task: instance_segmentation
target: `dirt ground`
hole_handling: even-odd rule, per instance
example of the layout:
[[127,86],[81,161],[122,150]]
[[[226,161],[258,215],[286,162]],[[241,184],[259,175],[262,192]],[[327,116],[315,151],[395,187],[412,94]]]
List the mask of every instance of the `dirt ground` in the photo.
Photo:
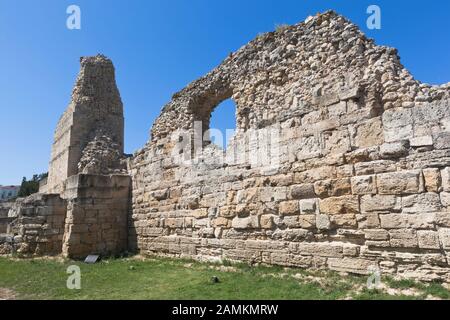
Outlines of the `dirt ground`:
[[12,290],[5,288],[0,288],[0,300],[14,300],[16,297],[15,292]]

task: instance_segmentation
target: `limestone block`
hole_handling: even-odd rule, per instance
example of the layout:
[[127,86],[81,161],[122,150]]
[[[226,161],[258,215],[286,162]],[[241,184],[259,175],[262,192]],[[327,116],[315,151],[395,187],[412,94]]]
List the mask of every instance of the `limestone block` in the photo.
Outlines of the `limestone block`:
[[201,208],[192,211],[192,216],[197,219],[206,218],[208,215],[208,210],[205,208]]
[[298,217],[298,224],[300,228],[305,229],[315,229],[316,227],[316,215],[314,214],[304,214],[299,216]]
[[445,207],[449,207],[450,205],[450,192],[442,192],[438,195],[440,196],[441,204]]
[[435,213],[422,213],[420,214],[384,214],[380,216],[381,227],[387,229],[404,229],[408,228],[415,229],[434,229]]
[[425,187],[426,191],[431,192],[438,192],[440,188],[441,184],[441,177],[439,169],[435,168],[428,168],[422,170],[424,178]]
[[266,229],[272,229],[274,226],[274,217],[277,217],[273,215],[262,215],[260,219],[260,222],[261,228]]
[[410,248],[414,248],[418,247],[418,243],[417,234],[416,230],[408,229],[404,229],[402,230],[393,230],[389,231],[390,239],[390,243],[392,247]]
[[273,187],[263,187],[265,188],[260,188],[260,193],[259,195],[262,202],[280,201],[288,199],[287,198],[287,187],[277,187],[271,188]]
[[436,221],[436,225],[442,227],[449,227],[450,229],[450,213],[448,212],[436,212],[435,215]]
[[319,140],[316,136],[313,135],[313,136],[302,138],[299,148],[296,154],[298,160],[304,160],[314,158],[320,156],[322,151],[321,144]]
[[386,110],[383,114],[383,124],[386,129],[397,129],[406,127],[411,125],[413,122],[412,110],[408,108],[397,108],[393,109]]
[[331,224],[337,227],[344,228],[356,228],[357,226],[356,214],[338,214],[336,215],[331,215],[330,218]]
[[428,136],[423,136],[411,138],[410,141],[410,146],[413,147],[433,146],[433,141],[432,136],[426,135]]
[[282,225],[288,228],[300,228],[299,217],[298,215],[293,215],[295,216],[284,216],[282,220]]
[[400,141],[396,142],[386,143],[380,146],[380,155],[383,159],[387,159],[394,158],[394,159],[406,156],[408,154],[409,142],[409,141],[405,140],[407,141]]
[[318,181],[314,183],[314,188],[316,195],[323,198],[323,197],[340,196],[344,195],[351,194],[351,184],[349,178],[342,179],[336,179],[324,180]]
[[401,198],[394,195],[365,195],[361,197],[361,212],[369,212],[386,211],[401,210]]
[[313,198],[315,197],[314,186],[314,185],[310,183],[308,183],[304,184],[292,185],[290,188],[290,194],[292,199],[304,199]]
[[438,230],[439,236],[439,240],[441,244],[443,249],[448,250],[450,250],[450,228],[442,228]]
[[417,195],[404,196],[402,199],[402,213],[413,213],[434,212],[438,211],[442,208],[439,196],[437,193],[427,192],[429,193],[415,194]]
[[420,170],[412,170],[410,171],[402,171],[389,173],[379,174],[377,176],[377,182],[378,192],[381,194],[412,194],[422,192],[423,186],[422,176]]
[[314,214],[318,212],[318,199],[304,199],[299,201],[300,211],[301,214]]
[[356,217],[358,223],[358,227],[359,229],[372,228],[378,228],[380,227],[380,223],[379,214],[377,213],[364,213],[360,214],[357,214]]
[[[233,206],[224,206],[219,208],[218,215],[222,217],[229,218],[233,218],[238,213],[243,213],[241,212],[245,210],[238,210],[237,207]],[[206,214],[204,208],[201,209],[199,209],[199,214],[208,216],[208,212],[206,210]],[[245,203],[243,206],[242,204],[242,208],[246,208],[248,207]]]
[[340,100],[346,100],[355,99],[359,98],[360,95],[362,90],[361,87],[357,86],[349,88],[347,88],[339,92],[339,96]]
[[445,191],[450,192],[450,167],[447,167],[443,169],[442,168],[441,173],[442,183],[443,191]]
[[332,270],[343,272],[348,272],[358,274],[366,275],[370,273],[371,267],[378,266],[376,262],[366,259],[345,257],[340,259],[336,258],[328,258],[328,267]]
[[359,205],[358,196],[342,196],[340,197],[332,197],[320,200],[320,213],[327,214],[357,214],[359,211]]
[[344,256],[355,257],[359,255],[360,249],[358,245],[349,244],[345,244],[343,247],[343,252]]
[[279,207],[279,211],[280,215],[292,215],[299,214],[300,207],[299,206],[299,201],[295,200],[290,200],[292,201],[285,201],[280,203]]
[[380,145],[384,142],[383,131],[383,126],[380,118],[374,118],[355,126],[355,135],[353,139],[353,145],[357,147],[361,148]]
[[353,166],[355,166],[355,174],[359,176],[362,175],[367,175],[379,173],[383,173],[396,171],[396,165],[395,161],[391,160],[374,160],[376,161],[364,162],[357,163]]
[[213,219],[211,223],[212,226],[215,227],[222,227],[227,228],[231,227],[231,220],[223,217],[218,217],[214,219]]
[[347,152],[351,150],[350,139],[349,135],[348,130],[339,130],[327,131],[322,133],[323,148],[322,152],[325,154],[330,154],[328,153],[334,154],[343,153]]
[[383,229],[365,229],[364,232],[365,235],[365,239],[370,240],[374,240],[378,241],[385,240],[389,240],[389,232]]
[[418,230],[417,232],[418,242],[419,248],[426,249],[440,249],[439,237],[439,233],[435,231],[427,230]]
[[305,242],[298,243],[297,252],[303,255],[308,255],[324,257],[342,257],[343,253],[343,244],[335,242],[319,242],[315,243]]
[[259,228],[259,220],[258,216],[249,216],[244,218],[236,217],[232,220],[232,228],[239,229],[252,229]]
[[356,176],[351,178],[351,185],[352,193],[358,195],[376,194],[377,193],[376,184],[376,180],[375,175],[368,175],[366,176]]
[[331,224],[329,216],[326,214],[317,214],[316,217],[316,228],[319,230],[330,230],[331,228]]
[[450,147],[450,132],[440,132],[442,133],[438,133],[434,138],[434,147],[439,150],[442,149],[449,149]]

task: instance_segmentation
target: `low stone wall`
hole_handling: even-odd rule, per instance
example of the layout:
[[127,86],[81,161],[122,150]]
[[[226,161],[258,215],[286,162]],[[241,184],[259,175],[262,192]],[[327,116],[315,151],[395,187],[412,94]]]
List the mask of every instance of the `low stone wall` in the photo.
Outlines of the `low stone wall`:
[[80,174],[68,178],[64,195],[68,202],[67,213],[62,251],[64,256],[74,258],[83,258],[90,254],[112,255],[127,251],[127,233],[131,178],[127,175],[90,175]]
[[52,194],[41,194],[37,193],[26,198],[18,199],[10,212],[10,219],[14,219],[10,223],[9,236],[9,242],[12,246],[11,251],[23,254],[50,255],[60,254],[61,250],[66,211],[66,201],[58,195]]
[[8,218],[8,213],[13,204],[13,202],[0,202],[0,234],[3,234],[8,232],[8,226],[12,219],[10,218]]
[[1,219],[8,219],[7,233],[0,238],[0,255],[15,252],[28,255],[54,255],[61,254],[66,257],[77,258],[84,258],[90,254],[113,255],[119,254],[127,250],[127,230],[131,180],[129,175],[87,175],[81,174],[69,177],[64,194],[35,194],[26,198],[18,199],[13,205],[9,213],[10,217]]

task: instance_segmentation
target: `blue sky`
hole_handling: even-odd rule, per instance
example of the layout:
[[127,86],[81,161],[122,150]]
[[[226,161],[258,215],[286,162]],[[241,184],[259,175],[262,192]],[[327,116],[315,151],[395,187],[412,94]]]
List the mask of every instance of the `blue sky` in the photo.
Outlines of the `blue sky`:
[[[349,18],[378,43],[398,48],[403,63],[418,80],[439,85],[450,81],[450,43],[449,39],[450,1],[417,1],[313,0],[269,0],[214,0],[134,0],[120,1],[86,0],[0,0],[0,184],[19,184],[22,177],[47,171],[54,128],[60,116],[67,106],[79,66],[79,57],[103,53],[112,59],[116,67],[116,75],[125,110],[125,151],[130,154],[142,146],[148,138],[151,125],[165,103],[169,101],[173,93],[218,65],[230,52],[236,50],[262,32],[272,31],[276,24],[294,24],[318,12],[333,9]],[[66,25],[66,9],[71,3],[81,7],[82,30],[67,30]],[[378,4],[382,11],[382,30],[368,30],[366,9],[371,4]],[[212,126],[226,128],[233,126],[233,108],[229,103],[218,115]]]

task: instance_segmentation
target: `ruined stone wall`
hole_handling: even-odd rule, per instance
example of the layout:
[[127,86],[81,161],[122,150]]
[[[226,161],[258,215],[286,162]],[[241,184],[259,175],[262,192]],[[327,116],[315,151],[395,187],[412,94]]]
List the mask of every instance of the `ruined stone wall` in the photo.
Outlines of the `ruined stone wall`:
[[[115,82],[115,72],[112,62],[104,56],[99,55],[94,57],[84,57],[80,59],[81,69],[74,88],[69,106],[60,119],[56,128],[50,163],[48,181],[44,191],[51,193],[61,193],[64,188],[64,183],[67,178],[85,169],[85,165],[80,168],[79,163],[82,157],[86,158],[85,153],[90,153],[89,143],[103,136],[108,138],[121,157],[123,153],[124,126],[123,113],[123,107],[118,89]],[[106,168],[109,166],[93,162],[89,167],[102,166]],[[85,163],[90,162],[84,158]]]
[[63,236],[66,211],[66,202],[59,195],[51,194],[35,194],[25,198],[19,199],[15,202],[8,215],[11,223],[8,229],[8,235],[0,240],[0,254],[10,253],[15,252],[23,254],[52,255],[61,253],[62,242]]
[[66,191],[64,197],[68,200],[67,213],[62,251],[64,256],[74,258],[85,258],[88,254],[114,255],[127,251],[127,234],[131,178],[127,175],[117,175],[109,176],[80,174],[69,178]]
[[8,229],[8,226],[11,220],[8,216],[8,213],[13,204],[13,202],[0,202],[0,234],[5,233],[7,233]]
[[[429,280],[437,278],[448,280],[450,241],[449,182],[450,158],[450,87],[421,84],[402,66],[395,49],[376,45],[346,19],[331,11],[308,19],[303,23],[260,36],[230,56],[215,69],[173,96],[153,126],[149,143],[133,157],[129,165],[133,181],[132,208],[128,246],[141,252],[193,257],[199,259],[225,259],[303,267],[327,268],[365,274],[373,266],[381,268],[382,272]],[[212,110],[222,101],[231,97],[236,103],[237,132],[224,156],[222,151],[205,141],[199,144],[205,148],[192,149],[197,137],[207,131]],[[196,121],[202,121],[198,133]]]

